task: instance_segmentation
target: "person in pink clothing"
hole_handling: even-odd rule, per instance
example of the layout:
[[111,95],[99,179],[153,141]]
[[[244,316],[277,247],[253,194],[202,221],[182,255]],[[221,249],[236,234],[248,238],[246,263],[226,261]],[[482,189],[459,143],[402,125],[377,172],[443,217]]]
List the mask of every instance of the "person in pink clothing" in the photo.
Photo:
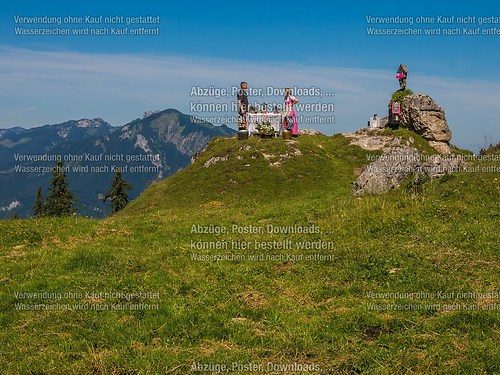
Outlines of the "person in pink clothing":
[[284,104],[285,106],[285,111],[287,114],[285,118],[286,125],[286,129],[292,131],[292,136],[298,136],[299,132],[298,127],[298,122],[296,114],[293,105],[299,102],[297,98],[292,95],[290,88],[285,88],[284,94],[285,94]]

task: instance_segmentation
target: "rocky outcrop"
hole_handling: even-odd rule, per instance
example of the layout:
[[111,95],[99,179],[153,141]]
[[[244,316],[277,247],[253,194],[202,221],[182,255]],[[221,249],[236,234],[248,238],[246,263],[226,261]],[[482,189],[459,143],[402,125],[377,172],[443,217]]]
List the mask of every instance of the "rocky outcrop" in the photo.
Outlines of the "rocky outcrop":
[[352,189],[352,195],[359,196],[369,194],[381,194],[400,186],[403,181],[411,172],[416,170],[418,166],[420,153],[415,149],[407,147],[397,147],[379,157],[378,159],[367,166],[353,184]]
[[220,161],[225,161],[229,160],[229,156],[219,157],[218,155],[217,157],[213,157],[205,162],[204,165],[205,168],[211,167],[210,166],[215,164]]
[[447,123],[444,110],[429,96],[422,94],[413,94],[405,97],[401,107],[402,111],[401,120],[402,124],[426,139],[432,147],[442,154],[451,154],[449,143],[452,137],[452,133]]
[[414,148],[406,146],[401,146],[387,150],[373,162],[364,168],[361,174],[353,184],[351,193],[356,196],[361,196],[367,194],[382,194],[400,186],[404,180],[413,175],[434,178],[462,170],[465,165],[465,163],[459,155],[424,155]]
[[375,128],[364,128],[352,133],[342,134],[351,139],[350,145],[357,145],[368,151],[381,150],[383,155],[370,154],[368,160],[372,163],[362,168],[356,168],[353,172],[357,178],[353,183],[351,193],[356,196],[361,196],[367,194],[382,194],[398,187],[408,178],[413,175],[417,181],[420,177],[431,178],[439,177],[462,170],[466,164],[460,155],[445,155],[441,154],[427,155],[415,148],[415,140],[412,136],[407,139],[402,137],[385,135],[383,129]]
[[321,132],[315,129],[301,129],[300,132],[301,135],[309,135],[309,136],[324,135]]
[[[342,135],[352,139],[351,140],[350,144],[359,146],[364,149],[372,151],[377,150],[387,150],[393,147],[400,146],[402,142],[402,137],[394,137],[382,135],[384,129],[380,128],[363,128],[351,133],[346,133]],[[415,141],[411,137],[407,144],[409,147]]]
[[441,154],[451,154],[451,149],[448,143],[447,142],[439,141],[428,141],[429,145]]

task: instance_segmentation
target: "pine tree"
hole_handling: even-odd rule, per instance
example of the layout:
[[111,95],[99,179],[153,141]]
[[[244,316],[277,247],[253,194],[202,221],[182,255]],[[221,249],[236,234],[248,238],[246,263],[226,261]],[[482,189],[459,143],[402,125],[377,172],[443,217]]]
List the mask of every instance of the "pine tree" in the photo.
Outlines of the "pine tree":
[[128,195],[126,190],[129,190],[133,187],[127,181],[122,178],[121,169],[117,167],[114,178],[111,182],[110,180],[111,185],[110,189],[103,198],[103,203],[110,199],[111,203],[112,212],[115,213],[123,209],[128,203]]
[[75,212],[75,211],[72,207],[76,200],[73,196],[73,194],[69,189],[66,177],[65,168],[62,161],[58,160],[52,172],[52,179],[49,188],[49,193],[44,208],[44,213],[48,216],[56,216],[58,217],[67,216]]
[[42,193],[42,189],[43,188],[39,187],[37,193],[36,200],[33,206],[33,208],[34,216],[37,217],[43,216],[44,212],[44,202]]

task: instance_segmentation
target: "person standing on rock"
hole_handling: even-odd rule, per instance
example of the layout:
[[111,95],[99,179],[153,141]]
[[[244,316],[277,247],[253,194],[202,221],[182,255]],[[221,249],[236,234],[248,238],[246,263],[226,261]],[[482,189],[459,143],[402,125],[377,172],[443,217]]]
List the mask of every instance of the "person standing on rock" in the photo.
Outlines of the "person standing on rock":
[[300,101],[292,95],[290,88],[285,88],[284,94],[285,94],[284,102],[284,106],[286,129],[292,131],[292,136],[298,136],[299,132],[298,127],[298,122],[296,114],[293,107],[293,106]]
[[400,89],[404,91],[406,88],[406,81],[408,74],[409,71],[405,64],[401,64],[398,69],[397,72],[396,78],[399,80],[400,88]]
[[245,130],[247,129],[247,122],[246,117],[248,110],[249,105],[247,92],[248,86],[247,82],[240,82],[240,88],[237,93],[238,116],[238,128]]

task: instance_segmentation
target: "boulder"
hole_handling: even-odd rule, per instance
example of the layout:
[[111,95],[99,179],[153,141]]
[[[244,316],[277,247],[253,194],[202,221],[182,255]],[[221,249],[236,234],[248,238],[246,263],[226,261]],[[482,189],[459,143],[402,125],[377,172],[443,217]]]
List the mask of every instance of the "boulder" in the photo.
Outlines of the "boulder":
[[402,124],[406,126],[411,130],[419,134],[428,141],[430,145],[440,153],[445,154],[450,154],[451,150],[449,146],[449,142],[452,137],[452,133],[447,123],[444,110],[428,95],[420,94],[413,94],[405,97],[401,107],[402,111],[401,120]]
[[381,155],[378,159],[367,166],[365,168],[361,174],[353,184],[351,194],[355,196],[361,196],[367,194],[381,194],[386,193],[392,189],[399,187],[406,178],[417,170],[420,164],[420,154],[416,149],[408,147],[396,147]]
[[416,176],[427,176],[431,178],[440,177],[451,173],[460,172],[467,165],[460,155],[424,155],[414,148],[406,146],[385,149],[383,154],[370,164],[363,169],[357,179],[353,183],[351,193],[355,196],[361,196],[367,194],[382,194],[400,186],[404,180],[413,174]]
[[419,167],[419,172],[427,175],[432,178],[441,177],[448,174],[462,171],[467,167],[467,163],[465,162],[463,157],[459,155],[433,155],[422,159],[422,163],[420,169]]
[[443,154],[451,154],[451,149],[448,143],[447,142],[437,141],[428,141],[429,145],[437,151],[438,153]]

